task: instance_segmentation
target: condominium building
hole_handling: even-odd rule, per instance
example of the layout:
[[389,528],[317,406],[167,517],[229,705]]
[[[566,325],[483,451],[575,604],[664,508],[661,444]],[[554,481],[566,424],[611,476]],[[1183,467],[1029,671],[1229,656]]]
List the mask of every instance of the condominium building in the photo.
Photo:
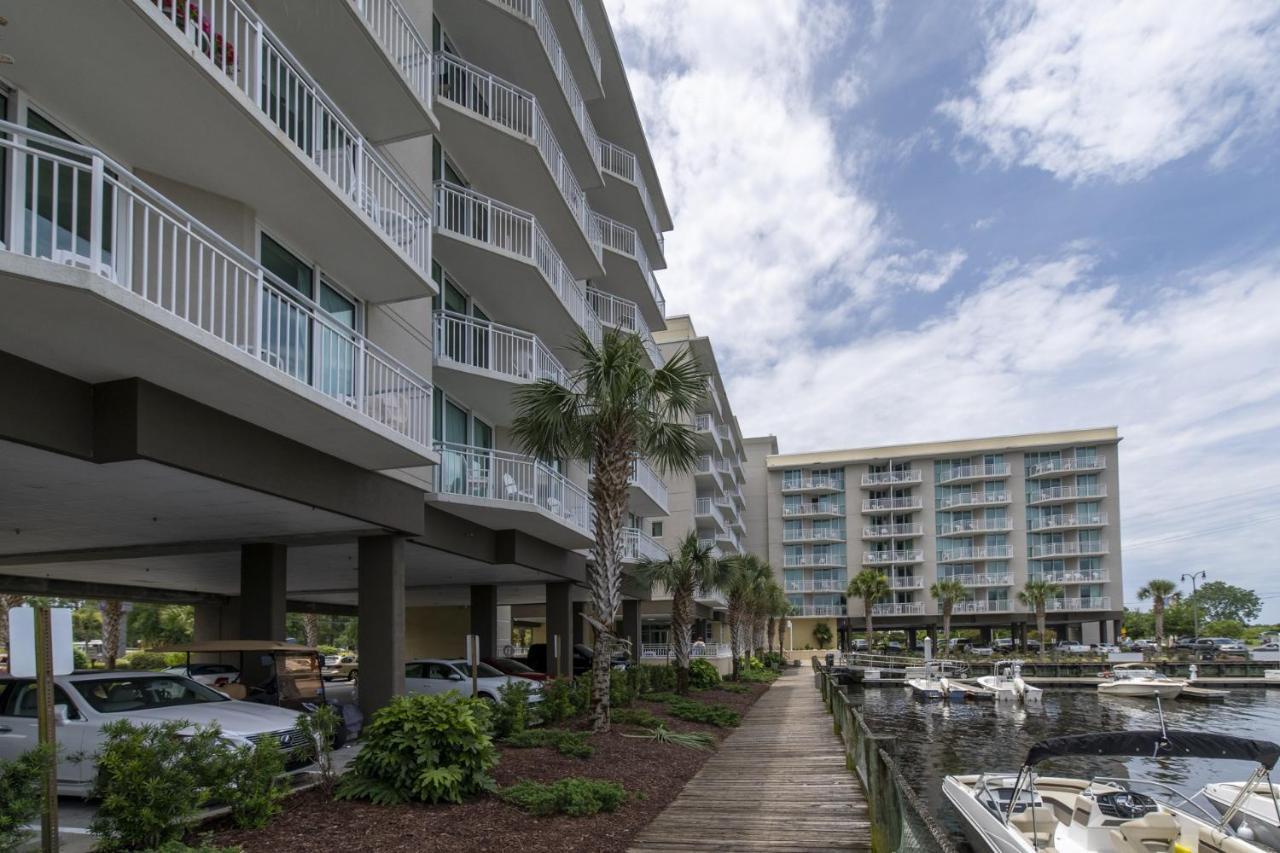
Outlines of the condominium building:
[[[884,573],[891,591],[872,607],[876,628],[935,631],[940,625],[940,607],[929,591],[936,580],[951,579],[965,586],[965,597],[954,605],[953,626],[980,628],[987,638],[998,627],[1022,636],[1035,615],[1018,596],[1028,579],[1050,581],[1059,590],[1047,606],[1048,625],[1060,636],[1105,643],[1114,640],[1122,613],[1118,454],[1120,438],[1115,427],[976,439],[767,456],[768,555],[793,605],[796,642],[811,642],[813,627],[821,620],[836,634],[864,628],[864,602],[845,597],[851,576],[869,568]],[[766,447],[769,439],[748,439],[748,448]]]
[[[6,11],[7,63],[0,70],[0,285],[8,309],[0,315],[0,518],[0,591],[194,604],[199,638],[283,638],[286,609],[360,615],[361,701],[373,709],[402,688],[406,655],[461,653],[463,634],[480,634],[485,653],[498,651],[518,610],[561,643],[566,667],[592,539],[589,470],[582,460],[531,458],[512,440],[513,393],[540,379],[566,383],[577,364],[569,342],[615,328],[639,334],[654,366],[665,358],[653,335],[667,324],[657,278],[671,221],[602,0],[366,0],[298,5],[290,0],[45,0]],[[661,554],[649,523],[668,512],[668,487],[645,459],[636,459],[626,559]],[[628,589],[627,622],[637,624],[642,589]]]

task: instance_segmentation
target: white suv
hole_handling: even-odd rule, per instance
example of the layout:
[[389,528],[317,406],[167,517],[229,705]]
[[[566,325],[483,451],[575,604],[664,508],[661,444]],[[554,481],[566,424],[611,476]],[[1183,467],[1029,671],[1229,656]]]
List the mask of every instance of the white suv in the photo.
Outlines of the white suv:
[[[58,721],[56,736],[59,749],[58,788],[61,795],[88,796],[96,775],[96,754],[105,740],[102,726],[123,719],[140,725],[184,721],[196,726],[218,723],[226,740],[242,746],[273,737],[286,753],[286,762],[294,767],[306,762],[309,751],[297,722],[298,712],[262,704],[229,699],[226,695],[184,676],[170,673],[120,671],[76,674],[55,678],[55,710]],[[35,747],[38,741],[36,684],[33,679],[0,677],[0,760],[12,760]]]

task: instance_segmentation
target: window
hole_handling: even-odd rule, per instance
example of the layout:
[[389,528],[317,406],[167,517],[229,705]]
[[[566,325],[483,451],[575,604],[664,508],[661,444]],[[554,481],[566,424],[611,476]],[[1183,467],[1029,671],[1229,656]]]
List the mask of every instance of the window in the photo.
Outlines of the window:
[[[0,691],[0,715],[14,717],[33,718],[37,716],[38,705],[37,700],[37,687],[34,681],[11,682],[7,690]],[[71,701],[62,687],[55,685],[54,700],[55,705],[67,705],[69,719],[81,719],[75,704]]]
[[[66,163],[55,163],[50,160],[25,157],[24,220],[21,224],[24,251],[35,256],[56,260],[84,259],[92,270],[97,263],[110,265],[113,261],[111,239],[114,229],[111,214],[115,205],[111,185],[105,186],[102,201],[102,256],[91,260],[92,177],[89,171],[70,164],[89,165],[89,157],[32,140],[28,145],[35,150],[53,154]],[[77,140],[33,109],[28,109],[26,124],[32,130],[72,142]],[[108,169],[108,177],[115,174]]]
[[651,536],[654,538],[661,538],[663,535],[663,521],[655,521],[651,523]]

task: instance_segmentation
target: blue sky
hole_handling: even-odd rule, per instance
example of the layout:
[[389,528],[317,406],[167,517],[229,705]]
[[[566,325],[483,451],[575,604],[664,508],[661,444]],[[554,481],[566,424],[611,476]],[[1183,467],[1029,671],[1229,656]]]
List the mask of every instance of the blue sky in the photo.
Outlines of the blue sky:
[[689,313],[715,344],[745,434],[774,433],[788,451],[1116,424],[1121,429],[1122,528],[1127,599],[1145,580],[1195,570],[1259,590],[1270,622],[1280,616],[1280,268],[1280,4],[1270,2],[971,3],[863,0],[606,0],[675,223],[661,280],[671,313]]

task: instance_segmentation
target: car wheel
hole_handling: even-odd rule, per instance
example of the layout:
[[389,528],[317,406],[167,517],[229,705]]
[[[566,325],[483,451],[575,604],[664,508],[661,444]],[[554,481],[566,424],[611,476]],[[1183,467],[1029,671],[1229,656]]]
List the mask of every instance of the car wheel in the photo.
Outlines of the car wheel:
[[497,701],[496,697],[486,693],[481,693],[479,698],[489,705],[496,705]]

